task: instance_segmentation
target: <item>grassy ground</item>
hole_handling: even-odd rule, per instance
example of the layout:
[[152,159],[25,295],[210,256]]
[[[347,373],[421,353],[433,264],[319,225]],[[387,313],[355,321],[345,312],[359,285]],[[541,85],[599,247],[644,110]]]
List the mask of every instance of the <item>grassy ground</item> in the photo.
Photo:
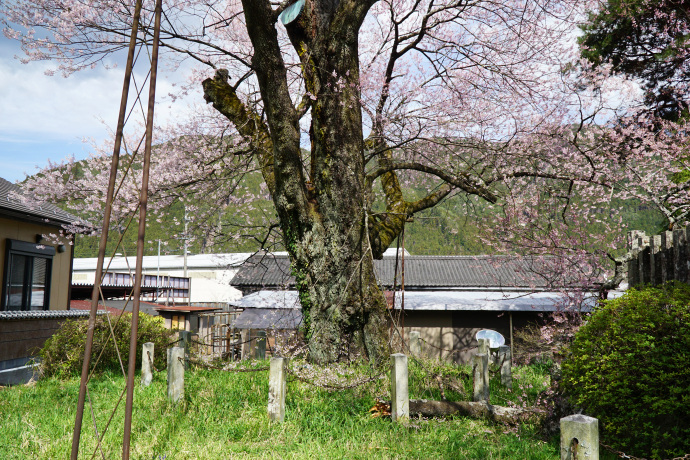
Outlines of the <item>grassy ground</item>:
[[[535,436],[535,427],[525,426],[511,431],[507,427],[469,418],[413,419],[408,427],[392,423],[389,418],[372,418],[369,411],[377,396],[390,400],[389,383],[386,376],[374,382],[348,390],[329,391],[290,377],[288,384],[286,420],[283,424],[270,423],[267,418],[268,372],[241,373],[196,369],[186,372],[184,402],[175,405],[166,401],[166,373],[155,374],[152,386],[135,388],[131,449],[132,459],[319,458],[357,458],[550,459],[559,458],[556,442],[546,443]],[[0,459],[69,458],[79,383],[78,377],[64,380],[50,378],[28,386],[0,388]],[[461,393],[471,394],[468,368],[437,367],[431,364],[420,366],[413,363],[410,367],[410,398],[439,399],[441,391],[433,374],[442,371],[446,381],[455,382],[455,391],[445,384],[443,391],[449,400],[468,399]],[[80,458],[120,458],[124,407],[124,397],[103,440],[102,451],[97,450],[91,413],[85,409]],[[506,405],[508,400],[530,404],[548,383],[548,375],[540,368],[518,368],[515,392],[498,389],[498,382],[492,382],[492,403]],[[103,374],[92,380],[89,393],[93,403],[98,429],[102,434],[115,403],[123,392],[124,379],[121,375]],[[290,365],[311,380],[343,383],[362,376],[351,368],[316,369],[296,361]]]

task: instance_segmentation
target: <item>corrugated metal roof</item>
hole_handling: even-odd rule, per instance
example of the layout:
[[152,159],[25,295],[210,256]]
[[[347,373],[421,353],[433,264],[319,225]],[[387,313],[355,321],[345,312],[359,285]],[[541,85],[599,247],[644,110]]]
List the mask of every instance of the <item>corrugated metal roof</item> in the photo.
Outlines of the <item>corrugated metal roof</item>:
[[233,321],[232,326],[238,329],[297,329],[302,321],[302,315],[300,310],[290,309],[270,309],[250,309],[243,312]]
[[[406,289],[455,288],[516,288],[533,290],[548,288],[548,281],[539,273],[550,273],[544,261],[527,257],[507,256],[404,256],[404,280]],[[287,255],[259,253],[249,258],[240,268],[232,282],[233,286],[282,289],[295,287],[295,279],[290,273],[290,262]],[[395,275],[396,257],[385,257],[380,260],[373,260],[380,284],[387,288],[393,285]],[[402,271],[402,259],[398,257],[398,281],[395,285],[400,286]]]
[[241,308],[259,308],[282,309],[300,309],[301,307],[297,291],[285,290],[277,290],[275,291],[261,291],[247,295],[236,301],[229,302],[232,305]]
[[[203,268],[222,269],[237,267],[250,257],[251,253],[230,253],[226,254],[204,254],[188,255],[187,260],[187,265],[188,269],[199,269]],[[109,266],[109,271],[123,271],[127,272],[130,268],[133,272],[137,262],[135,257],[126,257],[117,256],[109,263],[108,257],[104,262],[104,268]],[[165,270],[174,269],[182,269],[184,264],[184,255],[162,255],[160,258],[160,268]],[[97,264],[97,258],[74,258],[73,271],[95,271]],[[147,270],[154,270],[158,268],[158,256],[143,256],[143,268]]]
[[23,193],[20,187],[4,179],[0,178],[0,214],[20,215],[37,218],[53,224],[71,224],[77,222],[82,222],[82,220],[50,203],[44,203],[34,206],[22,199]]
[[[558,292],[510,293],[499,291],[404,291],[405,310],[424,311],[477,311],[550,312],[576,308],[586,312],[590,310],[596,303],[596,296],[590,296],[581,303],[575,304],[573,300],[562,293]],[[299,300],[297,291],[261,291],[246,296],[239,301],[233,303],[233,305],[250,310],[262,309],[281,310],[291,310],[300,309]],[[402,293],[397,292],[395,298],[395,308],[400,310],[402,302]]]
[[[588,313],[596,303],[596,297],[592,296],[575,305],[573,300],[558,292],[538,292],[526,294],[510,293],[495,291],[405,291],[404,296],[404,310],[423,311],[491,311],[524,312],[550,312],[576,309]],[[398,292],[395,298],[395,309],[401,309],[403,296]]]

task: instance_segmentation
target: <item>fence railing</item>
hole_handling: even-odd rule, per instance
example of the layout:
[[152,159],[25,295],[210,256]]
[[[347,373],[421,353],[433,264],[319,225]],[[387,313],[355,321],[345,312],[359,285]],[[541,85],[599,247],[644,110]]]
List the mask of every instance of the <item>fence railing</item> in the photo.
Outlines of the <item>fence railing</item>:
[[[141,288],[155,288],[155,291],[148,290],[142,294],[142,298],[153,300],[160,298],[185,298],[189,299],[190,293],[190,278],[165,275],[159,275],[143,274],[141,281]],[[103,276],[102,285],[128,287],[134,287],[134,273],[105,272]]]
[[658,235],[647,236],[643,231],[631,231],[628,236],[628,246],[631,256],[628,262],[628,277],[629,287],[644,284],[661,284],[667,281],[675,280],[685,282],[690,282],[690,249],[689,245],[690,239],[690,225],[671,231],[665,231]]
[[232,360],[239,359],[241,348],[240,350],[242,340],[240,331],[232,326],[233,321],[242,312],[234,310],[228,311],[204,313],[199,314],[198,342],[199,348],[199,354],[207,358],[211,357],[228,358]]

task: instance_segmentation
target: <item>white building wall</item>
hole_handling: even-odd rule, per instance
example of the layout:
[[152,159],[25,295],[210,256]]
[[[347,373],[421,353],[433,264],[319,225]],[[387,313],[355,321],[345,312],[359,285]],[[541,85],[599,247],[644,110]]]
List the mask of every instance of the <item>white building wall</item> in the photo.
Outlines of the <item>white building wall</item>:
[[[249,253],[235,253],[231,254],[208,254],[192,255],[187,257],[187,275],[190,279],[191,285],[191,303],[223,303],[233,301],[242,297],[242,292],[229,285],[241,265],[251,254]],[[159,261],[158,256],[145,256],[143,260],[143,275],[173,276],[184,277],[184,256],[174,256],[161,256]],[[97,258],[74,258],[72,277],[72,283],[94,283]],[[104,269],[109,266],[108,271],[122,273],[130,272],[134,274],[136,261],[134,257],[115,257],[110,263],[107,259],[104,263]]]

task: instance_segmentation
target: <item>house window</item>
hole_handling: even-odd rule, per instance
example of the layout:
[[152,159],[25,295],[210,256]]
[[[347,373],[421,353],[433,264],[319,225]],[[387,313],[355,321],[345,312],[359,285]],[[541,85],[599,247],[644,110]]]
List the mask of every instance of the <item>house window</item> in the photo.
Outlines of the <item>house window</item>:
[[2,300],[2,310],[48,310],[50,294],[50,284],[52,269],[52,259],[55,253],[55,248],[37,244],[8,239],[6,243],[6,254],[4,268],[4,274]]

